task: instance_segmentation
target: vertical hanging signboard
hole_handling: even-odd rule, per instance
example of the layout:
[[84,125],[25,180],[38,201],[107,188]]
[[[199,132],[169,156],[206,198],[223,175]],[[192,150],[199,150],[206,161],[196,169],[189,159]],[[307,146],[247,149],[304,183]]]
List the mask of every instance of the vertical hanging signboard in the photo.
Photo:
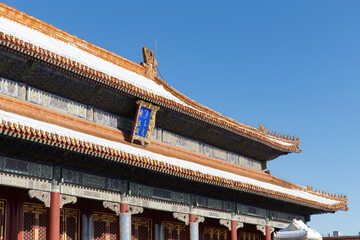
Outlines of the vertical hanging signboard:
[[133,143],[135,140],[140,141],[140,143],[146,147],[150,143],[151,139],[152,130],[153,130],[155,126],[156,114],[160,107],[154,105],[150,103],[145,102],[142,100],[138,100],[136,103],[138,104],[138,108],[136,116],[134,123],[131,142]]

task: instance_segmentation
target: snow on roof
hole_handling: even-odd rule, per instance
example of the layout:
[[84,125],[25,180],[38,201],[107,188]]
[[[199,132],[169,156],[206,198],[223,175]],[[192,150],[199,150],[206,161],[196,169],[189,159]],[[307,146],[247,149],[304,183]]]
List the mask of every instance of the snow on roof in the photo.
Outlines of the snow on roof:
[[87,52],[82,50],[75,46],[44,34],[31,28],[25,26],[3,17],[0,17],[0,31],[18,38],[24,41],[35,45],[36,46],[46,49],[61,56],[66,57],[79,63],[127,82],[133,85],[149,91],[166,98],[182,104],[188,106],[188,105],[173,95],[162,86],[150,79],[121,67],[115,64],[95,56]]
[[[268,134],[261,134],[257,133],[257,129],[245,125],[217,113],[210,109],[203,108],[204,106],[196,104],[192,104],[191,100],[181,94],[177,95],[178,92],[167,85],[160,82],[160,84],[139,74],[129,70],[114,63],[103,59],[90,53],[91,49],[80,48],[75,44],[71,44],[58,39],[56,36],[52,37],[43,33],[39,30],[26,26],[19,22],[8,19],[6,15],[4,16],[0,16],[0,32],[10,35],[33,45],[47,50],[51,52],[69,59],[88,67],[123,81],[164,98],[171,100],[184,106],[193,109],[206,115],[211,118],[217,118],[234,127],[243,129],[252,132],[252,134],[261,135],[259,140],[257,136],[254,139],[251,135],[250,138],[263,143],[268,146],[277,148],[284,151],[297,151],[298,147],[298,142],[291,141],[272,136]],[[20,12],[24,18],[24,16],[30,17],[29,16]],[[4,6],[10,9],[17,11],[2,4]],[[282,147],[278,148],[279,143]],[[248,133],[244,135],[249,137]]]
[[[179,97],[174,95],[169,89],[165,89],[163,85],[159,84],[153,80],[108,61],[96,56],[85,50],[81,49],[74,44],[71,44],[45,34],[35,29],[26,26],[15,21],[9,19],[5,16],[0,16],[0,32],[13,36],[19,39],[57,54],[82,64],[83,65],[98,71],[104,73],[142,89],[190,108],[195,109],[201,113],[221,119],[225,121],[233,126],[256,132],[256,129],[245,125],[216,113],[215,115],[207,110],[202,110],[188,102],[186,96],[184,101],[181,96]],[[296,151],[298,144],[290,141],[283,140],[280,138],[265,134],[264,137],[269,141],[276,144],[280,144],[285,147],[296,148],[290,151]],[[265,143],[265,144],[273,147],[272,144]],[[212,111],[209,107],[208,110]]]
[[146,157],[166,163],[199,172],[240,182],[254,185],[263,188],[290,195],[304,199],[328,205],[335,205],[341,203],[341,202],[312,194],[298,189],[293,188],[291,189],[269,183],[238,175],[217,169],[180,159],[155,153],[129,145],[122,143],[108,140],[91,135],[79,132],[66,128],[33,119],[16,114],[0,110],[0,121],[3,120],[12,122],[21,125],[32,127],[36,129],[58,134],[62,136],[71,138],[100,145],[140,156]]
[[265,136],[270,140],[281,144],[283,145],[290,146],[295,145],[292,143],[288,143],[290,142],[283,141],[280,139],[274,137],[270,135]]
[[274,234],[274,239],[277,240],[293,240],[297,239],[312,240],[322,240],[322,236],[316,231],[310,228],[304,223],[300,220],[293,219],[292,223],[287,227]]

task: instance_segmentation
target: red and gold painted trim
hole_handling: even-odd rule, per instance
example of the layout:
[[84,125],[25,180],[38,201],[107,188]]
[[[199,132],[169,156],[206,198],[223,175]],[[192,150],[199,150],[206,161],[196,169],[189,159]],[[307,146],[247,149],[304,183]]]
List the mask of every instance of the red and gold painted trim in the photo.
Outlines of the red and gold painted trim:
[[[293,140],[282,137],[273,136],[264,133],[255,128],[240,123],[230,118],[228,118],[186,97],[171,87],[158,77],[152,79],[174,95],[192,107],[186,106],[135,86],[124,81],[88,67],[70,59],[59,55],[37,46],[23,41],[13,36],[0,32],[0,45],[9,49],[17,53],[51,65],[62,70],[78,76],[82,79],[95,82],[109,87],[116,91],[124,92],[128,94],[154,103],[169,109],[173,110],[234,133],[240,135],[281,151],[288,152],[299,152],[299,141],[294,139]],[[145,69],[140,65],[132,62],[115,54],[87,42],[54,27],[46,23],[8,6],[0,2],[0,15],[14,21],[62,41],[72,44],[85,51],[98,57],[111,62],[119,66],[139,74],[145,76]],[[272,138],[290,144],[287,145],[271,140]]]
[[[76,131],[88,134],[105,139],[113,141],[120,142],[124,144],[131,145],[126,139],[131,138],[127,134],[118,129],[88,121],[77,117],[66,114],[34,104],[0,94],[0,109],[9,112],[40,121],[56,125]],[[287,188],[298,188],[298,186],[266,173],[237,165],[224,161],[193,152],[158,141],[152,140],[151,145],[146,149],[149,151],[171,157],[181,159],[213,168],[243,176],[281,186]]]
[[[331,205],[317,202],[312,200],[302,198],[257,186],[203,173],[171,164],[165,163],[158,160],[136,155],[128,152],[72,138],[34,128],[30,126],[25,126],[7,121],[0,122],[0,134],[15,138],[18,138],[27,141],[37,142],[37,143],[65,149],[83,154],[101,158],[106,160],[148,169],[152,171],[160,172],[194,181],[203,182],[208,184],[220,186],[222,187],[264,196],[274,198],[320,209],[327,211],[348,210],[347,205],[347,198],[342,198],[330,196],[321,196],[326,198],[339,201],[339,203]],[[318,193],[314,193],[306,188],[300,190],[316,195]]]

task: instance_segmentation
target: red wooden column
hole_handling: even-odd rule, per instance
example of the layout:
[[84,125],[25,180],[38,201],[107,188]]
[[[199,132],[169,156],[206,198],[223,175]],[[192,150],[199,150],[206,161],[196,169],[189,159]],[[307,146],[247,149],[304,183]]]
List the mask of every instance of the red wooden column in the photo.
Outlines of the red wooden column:
[[237,229],[240,228],[244,227],[244,223],[239,221],[240,220],[239,217],[236,216],[236,214],[232,214],[231,216],[231,220],[220,220],[220,224],[226,226],[231,232],[230,237],[231,235],[231,240],[237,240]]
[[[190,235],[190,240],[199,240],[199,220],[201,221],[200,219],[196,219],[196,214],[194,213],[190,213],[189,216]],[[203,220],[203,217],[202,218]]]
[[128,203],[120,203],[120,213],[126,213],[128,209]]
[[52,184],[51,194],[50,199],[50,205],[49,234],[49,239],[52,240],[57,240],[59,239],[60,231],[60,188],[58,184],[54,181]]
[[194,223],[196,218],[196,215],[191,213],[189,215],[189,223]]
[[265,229],[266,233],[266,240],[271,240],[271,229],[269,225],[266,225]]
[[131,229],[131,213],[128,212],[129,208],[129,207],[126,196],[124,198],[120,204],[120,216],[119,220],[120,226],[120,240],[131,240],[132,236]]
[[237,225],[236,220],[231,220],[231,240],[237,240]]

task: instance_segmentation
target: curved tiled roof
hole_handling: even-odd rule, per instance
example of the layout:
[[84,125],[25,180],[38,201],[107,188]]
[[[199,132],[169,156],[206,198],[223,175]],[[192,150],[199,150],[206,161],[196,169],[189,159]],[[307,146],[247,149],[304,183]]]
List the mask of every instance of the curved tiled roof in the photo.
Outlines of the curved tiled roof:
[[0,45],[37,60],[69,72],[78,75],[87,80],[96,82],[108,86],[116,91],[121,91],[126,93],[152,102],[161,106],[187,115],[202,121],[261,143],[275,149],[285,152],[299,152],[299,140],[285,135],[265,133],[263,128],[259,129],[245,125],[212,110],[188,98],[171,87],[158,77],[152,78],[145,77],[145,70],[142,66],[108,51],[89,43],[15,9],[4,4],[0,3]]
[[113,141],[108,140],[55,125],[36,120],[13,113],[0,110],[0,134],[23,140],[65,149],[82,154],[99,157],[104,159],[122,164],[130,165],[187,179],[192,181],[201,182],[226,188],[290,202],[326,211],[347,210],[347,198],[331,195],[327,195],[312,191],[313,189],[291,184],[291,187],[285,187],[256,180],[194,163],[184,160],[166,156],[128,145]]

